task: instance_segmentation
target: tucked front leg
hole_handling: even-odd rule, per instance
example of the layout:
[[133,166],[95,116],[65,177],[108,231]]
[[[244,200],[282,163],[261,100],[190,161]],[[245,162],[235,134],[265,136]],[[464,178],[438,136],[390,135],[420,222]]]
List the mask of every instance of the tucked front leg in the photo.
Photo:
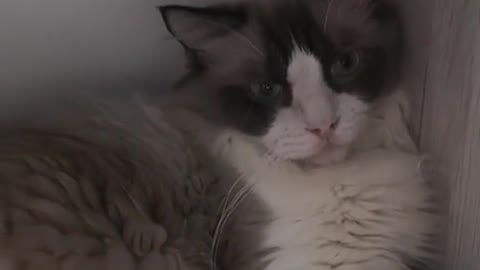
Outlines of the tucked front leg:
[[167,239],[167,232],[162,226],[149,221],[143,220],[128,220],[124,228],[123,234],[124,240],[127,244],[130,249],[136,256],[143,257],[149,254],[150,252],[158,250],[164,245]]

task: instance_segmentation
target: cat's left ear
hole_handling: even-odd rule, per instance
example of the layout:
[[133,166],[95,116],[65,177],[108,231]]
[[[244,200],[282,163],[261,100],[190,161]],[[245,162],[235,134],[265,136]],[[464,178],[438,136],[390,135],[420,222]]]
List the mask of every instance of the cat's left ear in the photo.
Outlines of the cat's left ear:
[[230,35],[239,30],[247,22],[247,15],[245,9],[238,7],[212,6],[204,8],[172,5],[168,5],[159,7],[159,8],[168,31],[180,42],[187,48],[197,50],[206,50],[211,43],[217,41]]

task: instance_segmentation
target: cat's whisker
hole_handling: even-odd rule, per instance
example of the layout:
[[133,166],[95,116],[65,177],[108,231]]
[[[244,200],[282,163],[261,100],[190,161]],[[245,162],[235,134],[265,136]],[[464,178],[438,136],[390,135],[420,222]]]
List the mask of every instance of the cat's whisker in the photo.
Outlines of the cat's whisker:
[[[224,24],[218,23],[218,27],[224,28],[240,39],[248,45],[257,53],[262,56],[265,56],[265,53],[257,46],[247,37],[241,33],[232,29],[226,25]],[[214,23],[216,22],[211,22]]]
[[243,177],[243,175],[239,175],[230,188],[225,197],[222,201],[222,202],[219,208],[221,207],[222,209],[220,213],[222,213],[226,210],[228,203],[229,198],[233,191],[241,181]]
[[125,186],[126,185],[122,184],[120,185],[122,189],[127,196],[127,197],[130,202],[139,213],[143,213],[142,208],[140,205],[133,197]]
[[[221,215],[216,226],[214,234],[212,241],[211,258],[211,264],[212,270],[216,270],[217,255],[219,247],[219,243],[224,229],[227,222],[230,217],[240,204],[249,196],[252,191],[253,183],[247,183],[243,186],[240,189],[231,201],[228,201],[228,199],[238,185],[245,178],[245,174],[240,174],[230,188],[224,200]],[[267,159],[272,156],[267,150],[261,157]],[[250,178],[254,179],[253,175],[256,173],[253,173]]]
[[218,249],[220,236],[220,231],[222,231],[222,226],[224,225],[225,213],[228,207],[229,203],[229,198],[233,191],[242,180],[243,178],[243,174],[240,174],[234,182],[230,188],[222,202],[221,207],[220,217],[217,223],[214,233],[212,241],[211,258],[211,262],[212,270],[216,270],[216,254]]
[[323,28],[324,33],[327,33],[328,27],[329,18],[331,14],[331,10],[334,0],[330,0],[327,7],[325,17]]
[[237,32],[235,32],[235,36],[236,35],[241,39],[247,43],[252,49],[260,55],[263,56],[265,56],[265,53],[261,50],[248,38],[242,34]]
[[232,200],[223,214],[220,222],[218,228],[215,233],[218,236],[214,240],[214,245],[212,249],[212,266],[216,269],[216,261],[219,245],[220,240],[223,233],[224,228],[230,217],[241,203],[248,197],[252,190],[252,185],[246,185],[242,187],[242,188]]

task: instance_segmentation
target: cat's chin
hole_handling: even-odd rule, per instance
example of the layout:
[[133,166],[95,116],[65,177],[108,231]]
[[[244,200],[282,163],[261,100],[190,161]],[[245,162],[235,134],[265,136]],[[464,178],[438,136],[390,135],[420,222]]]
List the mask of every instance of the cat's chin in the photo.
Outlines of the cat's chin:
[[346,159],[349,150],[348,146],[336,146],[334,147],[330,147],[325,149],[319,153],[311,157],[303,162],[306,166],[311,167],[324,167],[336,164]]
[[[270,151],[269,158],[273,160],[289,162],[298,163],[301,167],[308,168],[312,168],[327,167],[335,164],[340,163],[346,159],[351,148],[347,145],[336,145],[334,146],[329,146],[325,147],[314,154],[309,156],[299,157],[287,157],[279,155],[275,155],[275,153]],[[262,149],[266,149],[263,146]]]

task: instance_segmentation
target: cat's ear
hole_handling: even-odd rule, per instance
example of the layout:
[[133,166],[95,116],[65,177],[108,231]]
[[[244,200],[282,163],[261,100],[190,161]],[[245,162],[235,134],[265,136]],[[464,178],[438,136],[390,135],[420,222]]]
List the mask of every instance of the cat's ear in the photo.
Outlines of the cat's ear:
[[190,49],[203,50],[207,48],[209,44],[219,39],[226,37],[239,30],[247,22],[247,16],[245,10],[239,7],[233,7],[215,6],[203,8],[172,5],[158,7],[159,8],[168,31],[180,42],[186,47]]

